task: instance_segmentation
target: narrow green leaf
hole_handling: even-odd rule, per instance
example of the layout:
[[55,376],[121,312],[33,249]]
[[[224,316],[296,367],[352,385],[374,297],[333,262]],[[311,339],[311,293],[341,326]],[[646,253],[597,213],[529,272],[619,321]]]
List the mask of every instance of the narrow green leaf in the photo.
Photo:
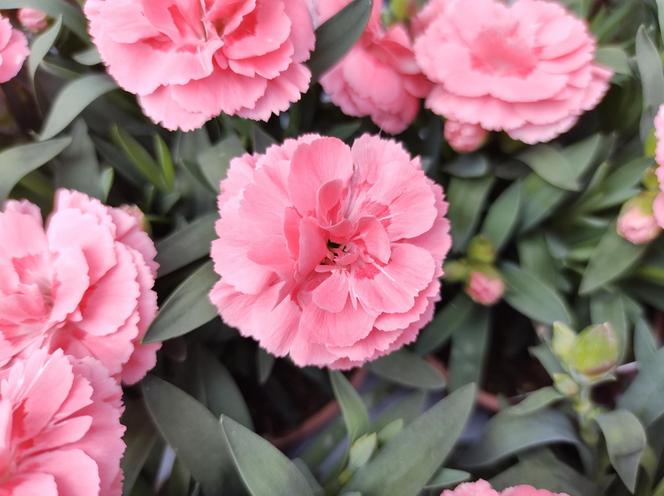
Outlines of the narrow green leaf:
[[42,11],[55,20],[62,15],[64,24],[82,40],[89,43],[90,41],[87,31],[87,23],[80,9],[69,3],[65,0],[0,0],[0,10],[5,10],[18,9],[27,7]]
[[569,324],[573,323],[573,316],[566,303],[557,291],[534,274],[511,263],[505,263],[500,266],[506,285],[505,299],[512,307],[536,321],[549,324],[559,321]]
[[261,348],[257,348],[257,365],[258,379],[260,384],[265,384],[270,376],[276,360],[276,358]]
[[356,441],[359,437],[367,433],[369,428],[369,416],[365,405],[360,396],[344,375],[339,372],[334,371],[330,371],[330,378],[335,396],[340,406],[351,444]]
[[152,157],[140,143],[119,126],[115,125],[111,130],[111,134],[114,141],[123,151],[128,159],[153,186],[164,192],[169,191],[162,175],[160,168]]
[[64,150],[57,160],[55,170],[55,184],[59,187],[77,190],[99,199],[103,198],[102,186],[98,180],[101,173],[94,144],[88,134],[88,129],[83,119],[77,119],[71,128],[72,142],[70,146]]
[[599,426],[604,435],[611,463],[622,480],[631,492],[635,492],[639,466],[647,444],[646,434],[643,426],[634,414],[627,410],[616,410],[601,414],[596,419]]
[[48,140],[62,131],[89,105],[101,96],[117,88],[116,84],[107,74],[95,74],[84,75],[67,83],[56,96],[52,104],[39,137],[40,141]]
[[628,327],[627,314],[624,301],[622,295],[617,293],[611,293],[604,291],[592,295],[590,302],[591,315],[591,319],[595,324],[599,324],[608,322],[611,326],[618,340],[618,351],[619,361],[622,361],[628,346]]
[[101,56],[95,46],[90,47],[75,53],[72,56],[73,59],[80,64],[88,66],[94,66],[102,63]]
[[407,350],[403,349],[402,350],[392,353],[371,363],[369,367],[373,373],[383,378],[405,386],[410,387],[428,390],[437,390],[445,387],[445,381],[443,376],[431,365],[419,356]]
[[421,355],[425,355],[433,352],[445,344],[450,337],[459,329],[463,326],[473,310],[476,306],[464,293],[460,293],[438,313],[432,322],[426,326],[419,336],[415,346],[416,352]]
[[572,191],[577,191],[579,188],[578,179],[579,175],[575,169],[579,165],[570,163],[564,155],[552,146],[543,144],[530,148],[525,152],[519,155],[519,159],[526,164],[543,179],[553,185],[565,190]]
[[625,51],[620,46],[603,46],[597,48],[595,55],[596,62],[612,69],[614,73],[626,76],[632,76],[632,71],[629,62],[629,57]]
[[[254,124],[252,128],[252,141],[253,149],[254,153],[263,153],[272,145],[276,144],[276,140],[270,135],[261,128],[258,124]],[[214,189],[217,190],[219,185],[218,183],[214,185]]]
[[231,457],[240,476],[249,493],[253,496],[314,496],[310,485],[294,463],[273,446],[258,435],[226,416],[222,416],[220,423],[222,433],[225,437]]
[[476,228],[487,197],[495,180],[491,175],[487,177],[474,179],[454,178],[450,181],[447,191],[450,207],[448,215],[452,225],[452,237],[455,251],[462,251]]
[[233,134],[230,136],[201,152],[198,157],[198,161],[201,171],[215,191],[218,190],[221,180],[225,178],[232,159],[245,153],[244,147],[237,136]]
[[451,469],[443,467],[435,474],[425,487],[428,490],[440,490],[456,486],[456,485],[469,480],[471,478],[471,474],[461,470]]
[[124,476],[123,487],[123,495],[128,496],[132,494],[132,490],[149,456],[151,451],[157,442],[158,436],[141,401],[131,400],[127,400],[125,411],[122,418],[122,424],[126,426],[125,434],[123,438],[126,445],[126,449],[122,461],[122,472]]
[[539,411],[530,415],[510,415],[507,411],[497,415],[488,424],[480,441],[472,446],[462,455],[460,460],[463,467],[481,467],[493,464],[510,456],[536,447],[562,443],[580,446],[581,442],[576,433],[576,429],[572,422],[564,413],[548,409]]
[[351,49],[364,31],[369,19],[372,4],[371,0],[353,0],[343,9],[316,29],[316,46],[308,62],[309,67],[312,73],[312,79],[316,80],[342,59],[345,54]]
[[465,385],[472,383],[481,384],[483,376],[485,358],[488,348],[490,328],[490,312],[488,308],[478,305],[474,305],[469,317],[458,331],[453,335],[449,369],[449,391],[454,391]]
[[649,323],[641,316],[636,322],[634,332],[634,352],[637,361],[644,362],[653,358],[657,352],[658,347],[652,330]]
[[70,137],[66,137],[38,143],[20,145],[0,151],[0,203],[5,201],[17,183],[24,177],[31,172],[37,169],[54,158],[70,145],[72,141]]
[[175,290],[164,302],[158,314],[145,335],[144,342],[148,343],[168,340],[188,333],[207,323],[217,316],[217,311],[208,298],[209,293],[218,279],[218,275],[213,271],[213,263],[209,261],[200,267],[179,286]]
[[483,226],[483,233],[490,241],[498,252],[509,240],[519,222],[521,206],[521,182],[516,182],[511,186],[505,190],[491,206],[489,210]]
[[175,175],[175,169],[170,151],[167,145],[161,137],[157,133],[154,136],[154,147],[157,158],[165,184],[167,190],[172,191],[174,187]]
[[638,375],[623,395],[619,400],[618,404],[620,408],[627,409],[636,414],[646,427],[650,427],[657,421],[664,416],[664,381],[661,380],[664,375],[664,348],[659,350],[651,357],[640,363],[640,370]]
[[618,235],[614,222],[609,227],[592,254],[588,265],[583,275],[580,290],[580,294],[588,294],[593,292],[609,283],[617,280],[626,274],[643,255],[646,251],[647,245],[633,245]]
[[641,134],[642,138],[648,135],[654,125],[653,120],[658,108],[664,101],[664,73],[662,69],[662,62],[659,52],[648,35],[645,26],[642,25],[639,29],[636,36],[636,58],[637,64],[641,78],[643,95],[643,113],[641,129]]
[[560,401],[565,398],[562,394],[552,387],[545,387],[528,394],[528,395],[523,401],[507,410],[511,415],[529,415],[545,408],[556,402]]
[[406,427],[378,452],[368,464],[356,473],[344,489],[348,491],[357,491],[368,496],[372,495],[389,496],[415,496],[426,486],[452,450],[462,432],[474,405],[475,386],[466,386],[442,400]]
[[225,476],[231,468],[225,438],[218,421],[208,409],[189,395],[175,386],[155,376],[147,376],[142,383],[143,393],[148,410],[158,430],[193,476],[201,485],[206,496],[223,494]]
[[216,239],[215,224],[219,215],[215,212],[200,217],[157,243],[157,255],[156,260],[159,264],[159,277],[163,277],[208,255],[210,251],[212,241]]
[[491,169],[488,158],[484,155],[475,153],[476,154],[464,154],[460,155],[453,161],[443,167],[443,171],[448,174],[458,177],[465,178],[477,178],[485,176],[489,173]]
[[55,42],[59,34],[62,27],[62,16],[58,16],[53,24],[47,29],[36,37],[32,43],[28,60],[28,72],[30,76],[30,80],[34,82],[36,72],[40,64]]

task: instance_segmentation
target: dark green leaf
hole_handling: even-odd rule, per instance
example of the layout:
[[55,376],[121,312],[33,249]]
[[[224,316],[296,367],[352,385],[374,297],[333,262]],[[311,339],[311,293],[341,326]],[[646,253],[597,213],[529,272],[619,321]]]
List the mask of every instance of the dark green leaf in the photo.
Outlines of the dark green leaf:
[[369,418],[367,410],[361,398],[355,389],[345,377],[340,372],[330,371],[330,378],[335,396],[340,406],[351,444],[356,441],[359,437],[367,433],[369,426]]
[[208,295],[212,288],[219,278],[213,269],[213,265],[211,261],[204,264],[199,268],[179,286],[175,290],[164,302],[158,314],[145,335],[144,342],[160,342],[189,333],[210,321],[217,316],[217,311],[208,299]]
[[641,136],[645,138],[653,127],[653,122],[655,114],[660,105],[664,102],[664,74],[662,70],[662,61],[659,52],[647,34],[645,26],[641,26],[638,31],[636,37],[636,58],[637,64],[641,78],[643,94],[643,105],[644,107],[641,130]]
[[478,222],[483,210],[484,204],[494,182],[494,177],[488,177],[475,179],[455,178],[451,180],[447,190],[448,199],[450,206],[448,216],[452,225],[452,237],[456,251],[462,251],[477,227]]
[[4,202],[7,198],[16,184],[24,177],[31,172],[37,169],[54,158],[72,143],[72,139],[67,137],[44,142],[20,145],[0,151],[0,203]]
[[485,358],[488,347],[490,326],[490,312],[488,308],[478,305],[474,305],[469,317],[458,331],[453,334],[449,370],[449,388],[452,392],[467,384],[473,383],[482,384]]
[[228,417],[223,416],[220,423],[221,429],[225,437],[231,457],[240,476],[249,493],[253,496],[304,496],[313,495],[310,485],[294,463],[268,442],[259,436]]
[[225,476],[229,469],[229,459],[224,435],[218,421],[208,409],[189,395],[175,386],[155,376],[148,376],[143,380],[142,387],[144,396],[149,412],[161,434],[194,477],[201,485],[206,496],[214,496],[223,494]]
[[630,410],[641,420],[646,427],[649,427],[664,415],[664,382],[661,377],[664,377],[664,349],[660,349],[657,353],[640,364],[640,371],[636,378],[621,398],[618,403],[621,408]]
[[611,224],[591,256],[590,261],[583,275],[580,290],[580,294],[587,294],[597,290],[605,285],[618,279],[625,275],[641,257],[645,252],[647,245],[633,245],[618,235],[615,224]]
[[573,317],[566,303],[557,291],[534,274],[511,263],[505,263],[500,266],[506,285],[505,299],[512,307],[536,321],[551,324],[556,321],[560,321],[569,324],[573,322]]
[[316,46],[308,62],[312,75],[313,80],[316,80],[337,63],[353,46],[364,31],[369,19],[372,4],[371,0],[353,0],[343,9],[316,29]]
[[461,470],[451,469],[443,467],[439,470],[427,484],[424,489],[431,490],[440,490],[456,486],[456,485],[469,480],[471,478],[471,474]]
[[595,60],[599,63],[612,69],[614,73],[631,77],[632,73],[629,62],[629,57],[625,51],[618,46],[601,46],[603,47],[598,47],[595,53]]
[[440,311],[431,323],[427,325],[420,335],[416,343],[415,348],[416,352],[421,355],[425,355],[434,352],[446,342],[456,331],[464,325],[473,310],[476,306],[464,293],[460,293]]
[[635,491],[640,462],[647,444],[646,434],[640,421],[629,410],[616,410],[599,415],[596,420],[604,435],[611,463],[622,480],[631,492]]
[[124,476],[123,491],[123,496],[129,496],[158,438],[157,434],[144,407],[142,402],[134,400],[127,400],[125,412],[122,418],[122,422],[126,427],[124,438],[126,449],[122,461],[122,471]]
[[501,249],[510,238],[519,221],[521,206],[521,182],[516,182],[511,186],[505,190],[491,206],[489,210],[483,226],[483,234],[490,240],[497,251]]
[[549,183],[562,189],[576,192],[579,188],[578,179],[579,175],[576,169],[579,165],[570,163],[562,153],[552,146],[543,144],[527,149],[527,151],[519,155],[519,159],[525,163],[530,167],[543,179]]
[[444,167],[443,166],[443,171],[454,176],[464,178],[476,178],[485,176],[490,170],[489,162],[486,156],[481,154],[465,154],[459,156],[452,162]]
[[94,74],[84,75],[68,83],[60,90],[52,104],[39,137],[41,141],[47,140],[55,136],[67,127],[88,105],[101,96],[117,88],[116,84],[107,74]]
[[[256,123],[252,128],[252,141],[253,149],[254,153],[263,153],[272,145],[276,144],[276,140],[259,126]],[[218,184],[213,185],[216,191],[218,188]]]
[[507,412],[503,412],[492,419],[486,428],[481,440],[462,455],[461,462],[464,467],[477,467],[489,465],[513,455],[536,447],[561,443],[571,444],[581,446],[581,442],[577,436],[575,427],[565,413],[551,410],[540,410],[534,414],[528,415],[511,415]]
[[99,199],[103,198],[102,186],[99,179],[101,173],[94,144],[88,134],[88,128],[83,120],[79,118],[72,126],[72,144],[62,152],[58,159],[55,169],[55,182],[57,186],[77,190]]
[[168,188],[162,175],[160,168],[152,157],[141,144],[124,130],[117,125],[112,128],[111,132],[114,141],[124,152],[126,156],[145,178],[149,180],[152,185],[164,192],[168,192]]
[[268,379],[271,374],[273,368],[276,360],[276,358],[261,348],[257,348],[257,365],[258,379],[260,384],[264,384]]
[[167,275],[191,263],[208,255],[210,251],[212,241],[216,239],[215,224],[218,218],[218,213],[211,213],[200,217],[157,243],[157,261],[159,265],[159,277]]
[[161,169],[162,176],[164,180],[167,191],[172,191],[174,187],[175,175],[175,170],[169,148],[162,138],[158,134],[154,134],[154,146],[157,159]]
[[91,66],[97,65],[102,63],[101,56],[98,51],[96,47],[93,46],[73,54],[72,57],[75,61],[82,65]]
[[0,10],[9,9],[18,9],[27,7],[42,11],[55,20],[62,15],[64,25],[66,26],[80,38],[84,41],[89,42],[89,37],[87,33],[87,23],[80,9],[71,4],[65,0],[0,0]]
[[37,70],[40,64],[55,42],[60,32],[62,25],[62,17],[58,16],[52,26],[40,34],[32,43],[28,60],[28,72],[30,76],[30,80],[34,82],[34,78]]
[[369,463],[355,474],[345,489],[349,491],[358,491],[366,496],[414,496],[419,493],[443,463],[451,451],[462,432],[474,404],[475,390],[474,386],[468,386],[457,391],[441,401],[405,428],[377,453]]
[[636,360],[642,363],[653,358],[657,352],[658,347],[654,337],[653,331],[647,321],[642,316],[636,320],[634,334],[634,351]]
[[545,387],[531,393],[521,402],[507,410],[510,414],[517,415],[528,415],[534,413],[547,407],[554,403],[566,398],[553,387]]
[[445,381],[443,376],[431,365],[419,356],[407,350],[403,349],[375,361],[369,365],[370,370],[377,375],[383,378],[408,387],[418,388],[428,390],[435,390],[445,388]]
[[234,134],[199,153],[198,160],[202,173],[214,189],[218,190],[221,180],[225,178],[231,159],[242,155],[245,151],[238,137]]

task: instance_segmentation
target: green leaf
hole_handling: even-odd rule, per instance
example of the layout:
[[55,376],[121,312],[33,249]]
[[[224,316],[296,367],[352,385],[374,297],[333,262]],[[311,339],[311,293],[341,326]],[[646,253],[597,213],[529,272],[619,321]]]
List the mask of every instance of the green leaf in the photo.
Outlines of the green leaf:
[[643,94],[643,113],[641,129],[641,136],[646,137],[654,125],[654,117],[659,107],[664,101],[664,73],[662,70],[662,62],[659,52],[648,35],[645,26],[642,25],[639,29],[636,36],[636,59],[641,79]]
[[159,264],[159,277],[163,277],[208,255],[210,252],[212,240],[216,239],[215,224],[219,216],[214,212],[200,217],[157,243],[157,255],[156,260]]
[[643,426],[634,414],[627,410],[616,410],[598,415],[596,420],[604,436],[611,463],[622,480],[631,492],[635,492],[639,467],[641,459],[647,445],[646,435]]
[[372,433],[360,437],[357,441],[354,442],[350,448],[348,466],[354,471],[365,465],[369,460],[375,451],[378,443],[378,437],[376,433]]
[[440,490],[453,487],[463,482],[467,481],[471,478],[471,474],[461,470],[451,469],[443,467],[435,474],[425,487],[428,490]]
[[80,64],[88,66],[94,66],[102,63],[101,56],[96,47],[93,46],[75,53],[72,56],[73,59]]
[[122,418],[122,424],[126,426],[126,430],[123,439],[126,445],[126,449],[121,464],[124,477],[123,486],[123,496],[129,496],[158,438],[157,434],[141,401],[133,400],[126,400],[126,408]]
[[248,428],[253,430],[253,423],[247,406],[240,390],[230,373],[212,353],[206,349],[199,347],[195,353],[196,358],[195,363],[199,368],[202,390],[205,399],[204,403],[217,418],[224,414]]
[[158,430],[193,476],[201,485],[206,496],[223,495],[224,481],[230,465],[225,438],[218,421],[208,409],[189,395],[175,386],[157,377],[148,375],[142,382],[143,393],[148,410]]
[[520,219],[521,201],[521,182],[515,182],[513,185],[506,189],[490,207],[483,226],[483,233],[491,242],[496,250],[499,251],[511,237]]
[[442,400],[406,427],[378,452],[368,464],[356,473],[344,490],[349,491],[357,491],[367,496],[375,495],[386,496],[414,496],[419,493],[443,463],[453,448],[462,432],[473,407],[475,395],[475,386],[466,386]]
[[237,136],[233,134],[221,141],[201,152],[198,157],[198,162],[203,174],[216,192],[219,188],[220,181],[225,178],[230,164],[230,160],[245,153],[244,147]]
[[431,323],[427,325],[421,333],[415,345],[416,352],[421,355],[425,355],[436,351],[439,347],[443,346],[446,342],[457,330],[463,326],[473,310],[477,307],[464,293],[460,293],[440,311]]
[[577,436],[575,427],[570,419],[564,413],[548,409],[539,411],[530,415],[511,415],[507,412],[500,413],[489,422],[480,441],[472,446],[466,452],[461,455],[460,461],[463,467],[481,467],[490,465],[516,454],[536,447],[562,443],[580,446],[581,442]]
[[344,375],[339,372],[334,371],[330,371],[330,378],[335,396],[340,406],[350,441],[351,444],[356,441],[359,437],[367,433],[369,428],[369,418],[367,410],[360,396]]
[[158,314],[145,335],[144,342],[148,343],[163,341],[187,334],[210,321],[217,316],[217,309],[209,302],[208,295],[212,288],[219,278],[213,269],[213,264],[210,260],[200,267],[179,286],[173,292],[162,305]]
[[127,157],[131,162],[150,183],[163,192],[168,192],[169,190],[163,177],[160,168],[152,157],[140,143],[119,126],[115,125],[111,130],[111,134],[114,141],[123,151]]
[[641,316],[636,322],[634,330],[634,351],[636,360],[642,363],[653,358],[657,352],[658,347],[652,330],[648,322]]
[[257,365],[258,379],[260,384],[265,384],[270,376],[276,360],[276,358],[261,348],[257,348]]
[[525,152],[519,155],[519,159],[531,168],[543,179],[549,183],[562,189],[570,191],[577,191],[579,187],[578,179],[579,175],[576,170],[577,164],[570,163],[562,153],[552,146],[541,144],[530,148]]
[[55,136],[63,130],[89,105],[101,96],[117,88],[116,84],[107,74],[94,74],[84,75],[67,83],[58,93],[52,104],[39,137],[40,141],[47,140]]
[[20,145],[0,151],[0,203],[5,201],[17,183],[24,177],[31,172],[37,169],[54,158],[70,145],[72,140],[68,137],[43,142]]
[[77,190],[99,199],[103,197],[102,185],[100,184],[99,177],[101,173],[94,144],[88,134],[88,129],[83,119],[76,120],[71,128],[72,144],[58,157],[55,169],[55,184],[59,187]]
[[488,159],[484,154],[464,154],[460,155],[453,161],[443,167],[443,171],[448,174],[458,177],[465,178],[476,178],[485,176],[489,173],[491,169]]
[[[254,153],[264,153],[272,145],[276,144],[276,140],[270,135],[266,132],[258,125],[254,124],[252,128],[252,144]],[[218,183],[214,185],[214,189],[217,190],[219,185]]]
[[36,37],[32,43],[28,60],[28,72],[30,76],[30,80],[34,82],[36,72],[40,64],[55,42],[60,32],[62,25],[62,16],[58,16],[53,24],[47,29]]
[[[229,417],[222,416],[220,423],[221,430],[226,440],[231,457],[240,476],[246,488],[252,496],[289,496],[300,495],[304,496],[313,495],[310,485],[295,464],[268,442]],[[213,494],[223,494],[219,492]]]
[[174,187],[175,177],[175,169],[170,151],[167,145],[161,137],[158,134],[154,134],[154,147],[157,158],[165,184],[167,190],[172,191]]
[[618,355],[617,360],[622,361],[628,346],[628,330],[627,313],[623,296],[617,293],[612,293],[604,291],[599,293],[593,294],[590,300],[591,318],[592,322],[597,323],[609,323],[618,341],[617,346]]
[[515,309],[536,321],[549,324],[559,321],[569,324],[573,324],[573,316],[566,303],[557,291],[533,273],[527,271],[512,263],[503,263],[500,268],[506,285],[505,300]]
[[316,80],[343,58],[346,53],[352,48],[364,31],[369,19],[372,4],[371,0],[353,0],[344,8],[316,29],[316,46],[308,62],[309,67],[312,73],[312,79]]
[[69,3],[65,0],[0,0],[0,10],[18,9],[27,7],[39,10],[45,13],[51,18],[56,19],[62,15],[64,24],[82,40],[89,43],[90,41],[87,31],[87,23],[80,9]]
[[445,387],[445,381],[443,376],[431,365],[419,356],[407,350],[403,349],[402,350],[392,353],[371,363],[368,368],[375,374],[383,378],[404,386],[428,390],[437,390]]
[[507,410],[511,415],[528,415],[541,410],[565,398],[562,394],[552,387],[544,387],[529,394],[523,401]]
[[451,180],[447,190],[448,199],[450,206],[448,216],[452,225],[452,230],[451,234],[454,241],[454,250],[463,251],[476,228],[486,200],[488,195],[495,180],[491,175],[487,177],[475,179],[455,178]]
[[620,408],[627,409],[636,414],[646,427],[650,427],[657,421],[664,416],[664,381],[661,380],[664,375],[664,347],[650,358],[640,363],[640,370],[635,379],[619,400],[618,404]]
[[632,73],[629,62],[629,57],[625,51],[620,46],[601,46],[603,47],[598,47],[595,53],[595,61],[600,64],[610,68],[617,74],[628,76],[632,76]]
[[599,494],[597,486],[568,465],[559,460],[550,450],[543,449],[527,453],[521,456],[519,462],[492,479],[490,484],[497,490],[504,490],[510,487],[525,484],[541,489],[569,494],[571,496],[586,496]]
[[490,328],[490,310],[486,307],[475,305],[468,318],[460,329],[453,335],[449,369],[449,388],[452,392],[467,384],[473,383],[482,384],[484,364],[488,347]]
[[591,293],[624,276],[645,253],[647,245],[633,245],[618,235],[614,222],[609,227],[592,254],[588,265],[584,273],[579,291],[582,295]]

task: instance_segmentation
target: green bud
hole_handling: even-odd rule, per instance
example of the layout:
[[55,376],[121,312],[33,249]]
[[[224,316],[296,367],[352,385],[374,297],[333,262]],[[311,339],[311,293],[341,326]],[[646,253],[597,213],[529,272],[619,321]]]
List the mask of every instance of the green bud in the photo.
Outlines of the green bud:
[[554,386],[559,392],[568,397],[576,396],[579,392],[579,387],[577,383],[567,374],[561,373],[553,373]]
[[561,322],[555,322],[553,325],[552,351],[561,362],[565,363],[567,362],[567,358],[574,346],[577,338],[576,333],[568,326]]
[[466,261],[464,260],[458,260],[449,262],[444,265],[444,277],[446,281],[453,282],[465,282],[469,275],[470,270]]
[[655,133],[655,129],[652,129],[648,136],[646,138],[644,144],[644,155],[647,157],[655,157],[657,144],[657,139]]
[[569,354],[566,361],[571,368],[592,382],[605,377],[617,366],[619,357],[619,345],[617,335],[609,323],[590,326],[581,332],[576,339],[573,348]]
[[402,21],[406,20],[409,16],[411,12],[411,6],[412,0],[391,0],[390,7],[393,18],[397,21]]
[[483,264],[494,264],[496,257],[496,252],[494,247],[490,240],[486,236],[478,235],[470,241],[468,249],[468,257],[470,261]]
[[365,435],[356,440],[353,444],[350,449],[348,466],[353,472],[364,466],[369,461],[377,446],[377,433],[370,433],[372,434]]
[[659,181],[656,174],[656,167],[651,167],[646,170],[642,177],[641,181],[643,185],[646,190],[651,192],[658,193],[659,191]]

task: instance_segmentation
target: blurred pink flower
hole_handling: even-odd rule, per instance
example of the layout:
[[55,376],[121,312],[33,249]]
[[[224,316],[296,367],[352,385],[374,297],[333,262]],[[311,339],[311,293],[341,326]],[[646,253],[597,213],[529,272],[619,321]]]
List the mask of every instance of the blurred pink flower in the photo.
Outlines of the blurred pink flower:
[[483,480],[461,484],[453,490],[446,490],[441,493],[441,496],[569,496],[564,493],[555,493],[545,490],[539,490],[527,485],[522,485],[506,489],[500,493],[493,489],[489,483]]
[[[383,0],[376,0],[373,4],[373,8],[367,28],[358,42],[341,60],[321,78],[321,84],[332,100],[347,115],[359,117],[370,116],[374,123],[385,131],[394,134],[404,131],[415,119],[420,107],[420,100],[429,94],[430,85],[419,69],[415,60],[411,39],[404,25],[399,23],[387,28],[382,27],[380,16]],[[331,17],[348,4],[350,0],[320,0],[318,4],[318,14],[324,20]]]
[[583,21],[575,17],[557,3],[540,0],[517,0],[509,6],[496,0],[450,0],[435,3],[421,25],[428,26],[415,43],[415,53],[423,72],[435,85],[427,100],[427,107],[448,119],[478,125],[489,131],[505,131],[514,139],[529,143],[548,141],[569,130],[583,112],[595,107],[607,91],[612,71],[593,63],[596,43]]
[[478,271],[473,271],[470,275],[466,288],[466,293],[470,296],[473,301],[482,305],[489,306],[493,305],[502,299],[505,289],[504,283],[498,274],[490,274]]
[[87,0],[84,9],[90,23],[90,32],[110,73],[124,89],[137,95],[144,112],[155,121],[170,129],[192,130],[200,127],[208,120],[222,113],[266,121],[271,115],[285,110],[309,88],[310,70],[303,64],[309,57],[315,41],[311,16],[307,0],[205,0]]
[[0,15],[0,83],[4,83],[15,77],[18,73],[29,54],[29,50],[26,37],[23,33],[13,28],[9,20]]
[[41,348],[24,359],[18,359],[11,366],[0,371],[0,430],[2,437],[0,448],[0,494],[15,496],[120,496],[122,477],[120,462],[125,446],[122,440],[124,428],[120,423],[122,390],[100,363],[91,358],[75,359],[65,355],[59,350],[50,355]]
[[120,209],[109,208],[81,193],[60,189],[56,195],[55,208],[44,228],[38,207],[28,202],[9,201],[0,213],[0,303],[0,364],[6,364],[17,356],[29,356],[35,348],[45,347],[52,351],[61,347],[67,354],[77,357],[91,356],[99,360],[113,376],[117,376],[127,383],[136,383],[155,365],[157,345],[141,345],[141,340],[156,313],[156,296],[152,289],[157,269],[154,244],[140,226],[137,218]]
[[619,216],[617,222],[617,231],[619,235],[631,243],[637,245],[646,244],[652,241],[659,236],[661,229],[653,212],[652,195],[646,194],[642,197],[638,197],[626,203]]
[[328,366],[343,370],[387,354],[414,340],[421,328],[433,317],[434,303],[439,300],[442,263],[451,245],[443,190],[424,175],[418,158],[414,159],[396,142],[364,134],[350,148],[338,139],[309,135],[269,148],[264,155],[246,155],[232,161],[228,176],[221,184],[219,206],[221,218],[216,227],[219,238],[213,242],[211,255],[221,279],[209,295],[224,320],[277,356],[289,355],[297,365]]
[[664,105],[661,105],[654,121],[655,127],[655,132],[657,143],[655,159],[659,166],[656,172],[659,184],[660,191],[655,200],[653,206],[654,215],[660,228],[664,228]]
[[47,17],[45,13],[39,10],[30,8],[21,8],[18,13],[18,19],[22,26],[30,32],[36,33],[47,27]]
[[463,123],[456,121],[449,120],[445,122],[444,131],[445,138],[449,145],[456,151],[460,153],[469,153],[477,150],[485,143],[488,133],[480,126],[476,124]]

